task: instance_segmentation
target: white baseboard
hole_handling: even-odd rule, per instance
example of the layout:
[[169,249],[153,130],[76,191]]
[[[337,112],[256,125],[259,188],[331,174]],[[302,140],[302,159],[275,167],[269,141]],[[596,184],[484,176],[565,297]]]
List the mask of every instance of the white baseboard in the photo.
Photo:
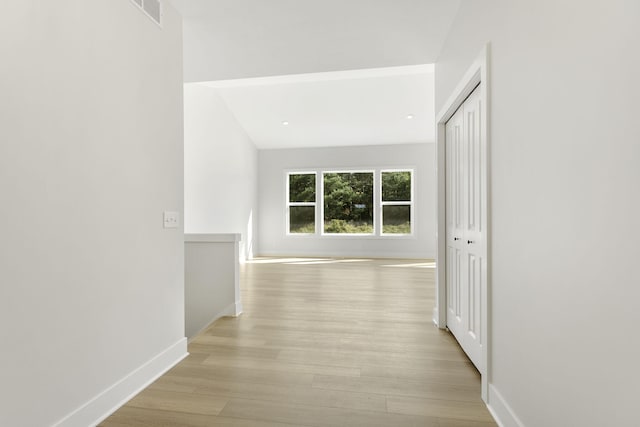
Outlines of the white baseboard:
[[145,388],[188,355],[186,338],[183,338],[169,347],[104,391],[54,425],[54,427],[80,427],[95,426],[105,419],[138,393]]
[[519,419],[503,397],[491,383],[489,386],[489,397],[487,407],[489,411],[500,427],[525,427],[523,423]]
[[202,329],[204,330],[217,320],[222,317],[233,316],[235,316],[235,303],[231,303],[219,312],[215,314],[215,315],[207,325]]
[[209,322],[194,334],[188,338],[189,342],[205,330],[211,326],[214,322],[223,317],[236,317],[242,314],[243,307],[241,301],[237,301],[234,303],[230,304],[222,310],[214,315]]
[[213,318],[212,320],[203,330],[210,326],[214,322],[222,317],[235,317],[239,316],[242,312],[242,304],[239,300],[226,307]]
[[439,312],[438,307],[434,307],[432,314],[432,320],[434,324],[436,327],[440,328],[439,321]]
[[236,316],[237,316],[241,315],[243,311],[243,307],[241,301],[236,301],[235,304],[235,310],[233,315]]

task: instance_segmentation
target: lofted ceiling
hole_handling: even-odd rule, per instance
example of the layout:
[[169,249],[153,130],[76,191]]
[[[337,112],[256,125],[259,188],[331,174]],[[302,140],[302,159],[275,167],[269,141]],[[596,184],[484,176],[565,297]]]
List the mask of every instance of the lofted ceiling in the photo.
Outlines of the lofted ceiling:
[[433,65],[437,58],[461,0],[169,0],[184,17],[184,82],[197,82],[215,89],[259,149],[430,142],[434,140],[434,120]]
[[433,81],[433,66],[427,65],[340,72],[335,72],[199,83],[215,89],[222,98],[238,122],[259,149],[367,145],[434,142]]

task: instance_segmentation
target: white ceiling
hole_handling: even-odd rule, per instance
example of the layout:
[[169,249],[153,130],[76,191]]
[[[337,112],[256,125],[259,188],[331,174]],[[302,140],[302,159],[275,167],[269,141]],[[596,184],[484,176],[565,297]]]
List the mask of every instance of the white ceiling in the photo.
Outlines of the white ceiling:
[[257,147],[261,149],[430,142],[434,140],[434,120],[433,68],[430,64],[435,63],[461,0],[170,0],[184,17],[184,73],[186,82],[200,82],[216,89]]
[[184,17],[184,74],[186,82],[221,80],[282,75],[401,66],[432,63],[436,61],[461,0],[170,0]]
[[201,83],[216,90],[223,99],[236,119],[259,149],[368,145],[430,142],[434,140],[433,83],[433,67],[428,65],[379,69],[311,74]]

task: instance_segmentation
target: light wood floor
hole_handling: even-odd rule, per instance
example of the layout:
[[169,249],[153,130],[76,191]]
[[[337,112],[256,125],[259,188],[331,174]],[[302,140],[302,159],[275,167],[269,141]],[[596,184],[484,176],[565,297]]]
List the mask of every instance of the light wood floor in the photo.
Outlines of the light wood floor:
[[480,398],[480,377],[450,334],[435,328],[430,321],[434,304],[434,264],[421,260],[287,259],[261,258],[241,267],[244,313],[239,318],[221,318],[189,344],[190,356],[163,376],[101,424],[105,427],[128,426],[380,426],[487,427],[496,425]]

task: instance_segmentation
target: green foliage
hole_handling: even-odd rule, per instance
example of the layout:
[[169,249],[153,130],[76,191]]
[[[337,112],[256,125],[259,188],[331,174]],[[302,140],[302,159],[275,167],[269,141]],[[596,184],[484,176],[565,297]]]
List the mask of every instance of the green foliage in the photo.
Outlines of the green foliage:
[[[373,224],[373,173],[325,173],[324,178],[324,216],[325,222],[335,220],[340,220],[347,224]],[[334,227],[341,228],[340,224]],[[335,231],[345,233],[348,231]],[[325,231],[329,232],[325,227]]]
[[355,234],[371,234],[373,231],[373,227],[371,223],[354,223],[348,222],[344,220],[338,219],[333,219],[329,221],[325,221],[324,230],[326,233]]
[[315,233],[315,206],[291,206],[289,209],[289,215],[290,233]]
[[407,171],[401,171],[399,172],[382,172],[382,201],[411,201],[411,172]]
[[290,233],[311,234],[315,233],[315,223],[311,222],[312,223],[300,224],[291,224],[290,231]]
[[411,232],[411,227],[410,222],[404,222],[406,223],[398,224],[387,224],[383,225],[383,233],[388,234],[410,234]]
[[[323,173],[324,199],[324,232],[342,234],[371,234],[373,230],[373,173],[369,172]],[[411,171],[399,171],[397,172],[382,172],[382,201],[411,202]],[[383,207],[383,234],[409,234],[411,230],[410,206],[404,204]],[[289,174],[289,202],[316,202],[316,173]],[[307,206],[291,206],[290,211],[290,233],[315,233],[315,207]]]
[[315,202],[316,195],[315,192],[315,181],[316,177],[315,174],[291,174],[289,177],[289,202]]

